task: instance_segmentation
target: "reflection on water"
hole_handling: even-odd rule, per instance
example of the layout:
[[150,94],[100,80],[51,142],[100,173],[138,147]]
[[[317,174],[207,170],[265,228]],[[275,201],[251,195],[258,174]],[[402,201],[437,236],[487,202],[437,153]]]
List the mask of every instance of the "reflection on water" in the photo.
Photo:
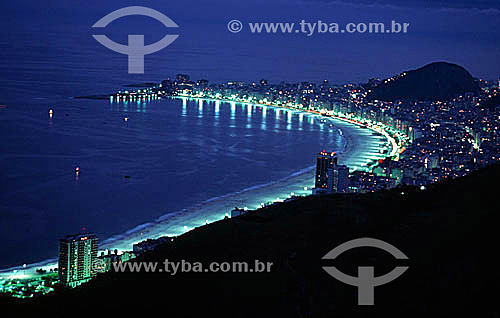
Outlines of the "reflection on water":
[[217,118],[219,114],[220,103],[221,102],[217,100],[216,102],[215,100],[215,111]]
[[261,128],[262,130],[266,130],[267,128],[266,122],[267,112],[267,107],[263,106],[261,108],[260,106],[262,116],[261,119]]
[[[48,107],[43,100],[36,107],[44,110],[39,112],[16,112],[14,107],[3,110],[3,145],[8,145],[0,158],[0,181],[10,186],[0,193],[0,208],[6,211],[16,211],[0,229],[4,238],[15,237],[26,250],[20,249],[11,244],[5,247],[5,254],[22,253],[26,263],[54,256],[59,236],[78,231],[84,225],[104,239],[123,232],[163,215],[180,210],[211,198],[282,178],[314,164],[314,154],[320,149],[326,148],[334,150],[343,146],[339,135],[321,131],[304,120],[302,124],[306,129],[299,133],[295,128],[302,115],[296,112],[249,104],[199,101],[184,98],[155,100],[65,100],[51,103],[53,118],[47,115]],[[11,259],[5,256],[0,262],[0,268],[10,265]],[[41,243],[37,250],[32,250],[29,241],[35,239]],[[81,172],[75,174],[75,167],[79,167]],[[10,175],[16,175],[14,183]],[[30,233],[24,238],[22,233]]]
[[198,118],[203,118],[203,100],[200,99],[198,102]]

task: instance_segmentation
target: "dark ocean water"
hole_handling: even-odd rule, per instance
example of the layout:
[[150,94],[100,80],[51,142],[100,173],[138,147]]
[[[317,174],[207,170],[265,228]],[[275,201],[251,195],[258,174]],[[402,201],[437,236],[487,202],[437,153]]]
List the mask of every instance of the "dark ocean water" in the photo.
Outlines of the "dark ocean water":
[[[38,261],[57,255],[57,238],[86,228],[104,239],[120,234],[138,225],[209,199],[282,178],[314,164],[314,154],[325,147],[333,150],[342,148],[343,140],[337,133],[324,130],[298,113],[246,105],[166,99],[142,103],[113,103],[106,101],[72,99],[72,96],[108,92],[121,89],[123,85],[166,78],[172,73],[132,76],[126,74],[126,58],[101,48],[92,38],[88,39],[73,30],[42,34],[35,30],[20,30],[6,35],[1,40],[2,57],[0,64],[1,79],[0,114],[0,239],[3,243],[0,248],[0,268]],[[48,109],[54,109],[54,118],[49,118]],[[80,167],[79,176],[75,175],[75,167]]]
[[[58,237],[87,228],[104,240],[164,215],[224,194],[280,179],[315,163],[313,154],[322,149],[334,150],[342,147],[343,141],[336,133],[325,130],[297,114],[253,107],[225,104],[205,104],[175,100],[154,101],[146,104],[111,104],[107,101],[73,100],[72,96],[109,93],[121,89],[128,84],[160,81],[179,73],[189,73],[194,79],[257,81],[263,78],[275,83],[282,80],[291,82],[328,80],[332,83],[361,82],[371,77],[386,77],[436,61],[447,61],[463,65],[476,76],[498,77],[498,19],[496,14],[483,14],[473,10],[455,11],[409,7],[363,6],[344,5],[340,2],[312,1],[257,0],[252,2],[223,0],[182,2],[152,0],[142,1],[139,5],[152,7],[167,15],[179,25],[178,29],[167,28],[151,18],[137,16],[118,19],[99,32],[90,27],[110,11],[139,3],[130,0],[82,1],[53,0],[48,2],[20,0],[0,2],[0,241],[0,268],[42,260],[56,256]],[[412,31],[407,34],[356,34],[350,35],[252,34],[246,29],[236,35],[228,31],[226,25],[233,18],[245,22],[316,22],[410,22]],[[104,48],[91,35],[104,34],[118,43],[126,43],[128,34],[144,34],[146,44],[154,43],[167,34],[179,34],[179,38],[165,50],[146,56],[144,75],[127,74],[127,57]],[[54,117],[49,121],[48,109],[55,109]],[[81,171],[76,181],[75,172],[77,166]]]

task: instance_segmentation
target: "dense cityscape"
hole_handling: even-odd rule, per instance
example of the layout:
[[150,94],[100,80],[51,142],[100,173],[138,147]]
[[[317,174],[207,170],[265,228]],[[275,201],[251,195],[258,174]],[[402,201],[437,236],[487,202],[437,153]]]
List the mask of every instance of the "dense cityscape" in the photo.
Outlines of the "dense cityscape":
[[[372,79],[366,84],[330,85],[326,80],[319,84],[308,82],[271,84],[264,80],[247,84],[235,81],[219,84],[211,84],[206,80],[192,81],[188,75],[178,74],[175,78],[166,80],[158,85],[133,91],[122,91],[106,97],[113,102],[136,102],[162,98],[202,99],[278,107],[307,112],[323,117],[322,121],[332,118],[349,122],[384,136],[387,140],[387,145],[378,151],[387,158],[373,161],[362,167],[349,167],[338,162],[337,153],[323,150],[316,155],[315,184],[312,194],[343,193],[364,193],[391,188],[401,185],[412,185],[425,189],[425,185],[445,179],[463,176],[479,168],[498,161],[500,114],[499,109],[482,107],[484,101],[498,96],[499,84],[478,80],[482,93],[480,97],[468,92],[450,100],[430,102],[385,102],[366,98],[373,88],[380,84],[380,80]],[[59,264],[48,271],[41,268],[36,271],[38,275],[23,275],[22,270],[17,277],[0,281],[0,292],[20,298],[28,298],[53,291],[58,282],[64,286],[75,287],[90,280],[99,273],[111,270],[113,264],[125,262],[175,238],[166,236],[137,243],[129,252],[107,251],[98,255],[97,236],[85,232],[75,235],[69,235],[59,241]],[[235,217],[245,214],[250,210],[236,207],[229,216]],[[391,81],[406,75],[403,73],[386,81]],[[292,200],[299,197],[293,195],[285,200]],[[273,201],[260,206],[273,205]],[[49,115],[54,115],[51,109]]]
[[496,294],[490,291],[500,280],[491,267],[497,245],[500,203],[495,182],[500,175],[500,0],[397,1],[393,0],[205,1],[40,1],[2,1],[0,125],[0,240],[0,312],[6,317],[88,317],[90,313],[100,316],[147,317],[160,313],[168,317],[295,318],[346,317],[500,317]]
[[[326,80],[319,84],[309,82],[269,84],[267,80],[247,84],[233,80],[222,84],[211,84],[206,80],[191,81],[189,75],[178,74],[175,79],[166,80],[156,87],[134,91],[121,91],[110,97],[113,101],[134,101],[167,96],[218,100],[241,103],[266,105],[310,112],[324,116],[348,121],[374,130],[386,136],[392,143],[392,151],[387,151],[387,158],[382,161],[375,161],[365,167],[351,171],[348,192],[369,192],[402,184],[421,186],[444,179],[463,176],[479,168],[499,161],[500,109],[482,107],[483,102],[498,95],[500,83],[493,81],[476,80],[482,91],[481,97],[470,93],[465,93],[450,100],[427,102],[389,102],[366,99],[367,95],[382,81],[371,78],[367,84],[330,85]],[[403,73],[385,81],[392,81],[406,74]]]

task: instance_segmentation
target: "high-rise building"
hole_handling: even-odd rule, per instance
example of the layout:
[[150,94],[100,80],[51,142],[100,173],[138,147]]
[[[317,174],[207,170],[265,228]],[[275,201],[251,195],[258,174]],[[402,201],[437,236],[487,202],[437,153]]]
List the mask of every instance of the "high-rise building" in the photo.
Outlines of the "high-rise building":
[[349,168],[344,165],[338,165],[335,163],[332,167],[328,169],[328,193],[347,193],[349,188]]
[[59,240],[59,261],[58,265],[59,279],[60,283],[69,287],[75,287],[92,279],[96,273],[92,267],[93,262],[97,259],[97,250],[98,248],[96,235],[88,233],[80,233],[82,234],[70,235]]
[[324,150],[317,155],[316,170],[315,183],[315,187],[316,191],[322,191],[322,189],[327,190],[328,188],[328,169],[332,167],[337,164],[337,158],[335,152],[328,153]]

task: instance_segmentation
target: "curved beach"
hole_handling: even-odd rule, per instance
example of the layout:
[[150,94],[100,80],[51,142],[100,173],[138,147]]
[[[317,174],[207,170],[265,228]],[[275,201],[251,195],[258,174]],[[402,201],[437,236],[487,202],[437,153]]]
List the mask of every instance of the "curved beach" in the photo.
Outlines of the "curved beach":
[[[292,195],[308,195],[314,183],[314,156],[311,154],[311,165],[300,170],[282,179],[254,186],[235,192],[216,197],[178,211],[169,213],[155,220],[140,225],[122,234],[114,236],[100,242],[100,251],[118,249],[119,251],[132,250],[132,245],[149,238],[156,238],[162,236],[176,236],[199,226],[222,219],[236,206],[241,208],[246,207],[253,209],[257,208],[263,203],[281,201]],[[338,151],[339,162],[348,166],[352,169],[359,169],[371,161],[386,157],[379,150],[387,147],[388,142],[386,138],[380,134],[375,135],[372,131],[341,120],[330,118],[307,112],[302,112],[306,116],[311,116],[319,124],[339,129],[341,134],[346,141],[345,147],[342,151]],[[14,277],[23,278],[35,273],[35,269],[40,268],[49,269],[57,266],[57,259],[51,259],[21,267],[11,268],[0,271],[0,278],[10,278]],[[263,105],[255,105],[259,107],[274,107]],[[221,105],[230,102],[221,101]],[[294,112],[300,112],[297,110],[286,110]]]

